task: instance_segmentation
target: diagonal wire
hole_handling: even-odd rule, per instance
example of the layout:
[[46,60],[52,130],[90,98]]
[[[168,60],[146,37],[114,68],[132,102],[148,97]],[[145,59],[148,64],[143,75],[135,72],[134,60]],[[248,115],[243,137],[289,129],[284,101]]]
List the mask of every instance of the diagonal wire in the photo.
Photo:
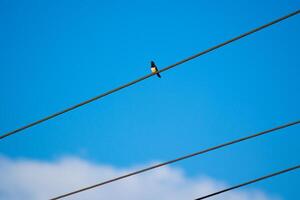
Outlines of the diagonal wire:
[[296,166],[279,171],[276,172],[268,175],[251,180],[247,182],[245,182],[241,184],[228,188],[219,191],[202,197],[195,199],[196,200],[202,200],[219,194],[242,187],[260,181],[285,173],[295,170],[299,169],[300,167],[300,165],[298,165]]
[[0,140],[4,138],[24,130],[51,119],[70,111],[87,104],[106,96],[116,92],[120,90],[135,84],[144,80],[158,73],[160,73],[191,60],[208,53],[219,48],[238,40],[254,33],[275,24],[286,19],[296,15],[300,13],[300,9],[296,11],[291,13],[285,16],[279,18],[273,21],[252,30],[219,44],[208,49],[191,56],[187,58],[176,63],[166,67],[154,73],[149,74],[130,82],[120,86],[116,88],[101,94],[97,96],[80,103],[63,110],[50,115],[34,122],[21,127],[6,133],[2,135],[0,135]]
[[273,132],[282,129],[295,125],[300,123],[300,119],[299,121],[292,122],[273,128],[254,134],[241,138],[234,140],[203,150],[186,155],[158,164],[139,170],[120,176],[97,184],[79,189],[75,191],[71,192],[52,198],[51,199],[51,200],[55,200],[59,199],[76,194],[76,193],[80,193],[84,191],[88,190],[108,184],[119,180],[123,179],[152,170],[158,168],[177,162],[183,160],[202,154],[215,150],[219,149],[247,140]]

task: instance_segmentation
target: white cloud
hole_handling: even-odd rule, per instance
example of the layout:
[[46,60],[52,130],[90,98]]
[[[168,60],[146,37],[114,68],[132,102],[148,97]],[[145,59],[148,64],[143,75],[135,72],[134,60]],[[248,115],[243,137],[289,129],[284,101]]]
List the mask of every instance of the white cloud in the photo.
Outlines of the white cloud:
[[[49,162],[29,160],[13,160],[6,157],[0,157],[0,199],[11,200],[27,199],[34,200],[48,199],[55,196],[78,189],[79,187],[86,186],[124,174],[138,168],[122,169],[107,165],[96,164],[74,157],[66,157],[54,162]],[[223,183],[207,177],[189,178],[179,169],[172,167],[163,167],[163,168],[135,176],[129,179],[123,180],[98,188],[87,191],[70,197],[65,199],[92,200],[106,199],[113,200],[115,199],[130,200],[192,200],[203,195],[214,192],[227,186]],[[278,198],[272,197],[258,190],[242,190],[229,192],[209,199],[212,200],[278,200]]]

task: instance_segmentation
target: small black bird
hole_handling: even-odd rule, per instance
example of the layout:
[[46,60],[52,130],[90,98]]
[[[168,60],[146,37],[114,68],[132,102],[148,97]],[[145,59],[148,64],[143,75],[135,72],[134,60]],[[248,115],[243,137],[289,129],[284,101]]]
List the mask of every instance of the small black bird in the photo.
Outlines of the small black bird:
[[157,76],[160,78],[161,78],[161,76],[158,72],[157,74],[156,72],[158,71],[158,69],[155,63],[153,62],[155,61],[151,61],[151,69],[152,73],[155,73],[156,73]]

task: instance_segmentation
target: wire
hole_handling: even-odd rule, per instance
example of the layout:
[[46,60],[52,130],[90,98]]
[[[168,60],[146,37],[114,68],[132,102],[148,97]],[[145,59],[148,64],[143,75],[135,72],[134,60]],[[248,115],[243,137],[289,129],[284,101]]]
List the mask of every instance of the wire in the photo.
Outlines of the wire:
[[158,168],[183,160],[202,154],[218,149],[234,144],[260,136],[273,132],[277,130],[283,129],[297,124],[300,123],[300,120],[297,121],[289,123],[270,129],[251,135],[231,141],[203,150],[186,155],[158,164],[139,170],[120,176],[100,183],[90,186],[71,192],[52,198],[51,200],[55,200],[63,198],[72,195],[101,186],[117,181],[123,179],[152,170],[156,168]]
[[256,179],[252,180],[249,181],[235,186],[222,190],[219,191],[202,197],[195,199],[196,200],[202,200],[219,194],[242,187],[259,181],[273,177],[281,174],[286,173],[290,171],[296,170],[296,169],[300,168],[300,165],[285,169],[281,171],[276,172],[272,174],[267,175]]
[[61,111],[55,113],[46,117],[29,124],[26,125],[14,130],[6,133],[0,136],[0,140],[11,135],[29,128],[46,121],[58,116],[75,109],[89,103],[116,92],[120,90],[135,84],[144,80],[158,73],[160,73],[191,60],[217,49],[235,41],[268,27],[279,22],[291,17],[300,13],[300,9],[296,11],[291,13],[287,15],[277,19],[264,25],[238,36],[231,39],[201,52],[187,58],[160,70],[155,73],[152,73],[142,77],[123,85],[92,98]]

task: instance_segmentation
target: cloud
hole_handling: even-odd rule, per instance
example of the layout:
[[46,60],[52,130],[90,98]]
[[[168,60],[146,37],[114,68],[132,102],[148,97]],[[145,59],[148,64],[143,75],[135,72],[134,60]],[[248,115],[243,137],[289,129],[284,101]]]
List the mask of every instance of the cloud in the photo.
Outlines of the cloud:
[[[59,160],[51,162],[39,161],[25,159],[23,160],[14,160],[2,156],[0,159],[0,199],[11,200],[17,200],[22,199],[35,200],[48,199],[55,196],[78,189],[80,187],[87,186],[127,173],[140,167],[135,167],[128,169],[120,169],[112,166],[92,163],[75,157],[65,157]],[[187,178],[182,170],[172,167],[163,167],[163,168],[149,172],[99,188],[93,189],[70,197],[65,199],[86,200],[98,200],[100,199],[109,200],[119,199],[126,200],[192,200],[203,195],[213,192],[226,187],[226,184],[208,177]],[[209,199],[212,200],[277,200],[279,198],[268,195],[261,191],[257,190],[240,190],[231,192]]]

